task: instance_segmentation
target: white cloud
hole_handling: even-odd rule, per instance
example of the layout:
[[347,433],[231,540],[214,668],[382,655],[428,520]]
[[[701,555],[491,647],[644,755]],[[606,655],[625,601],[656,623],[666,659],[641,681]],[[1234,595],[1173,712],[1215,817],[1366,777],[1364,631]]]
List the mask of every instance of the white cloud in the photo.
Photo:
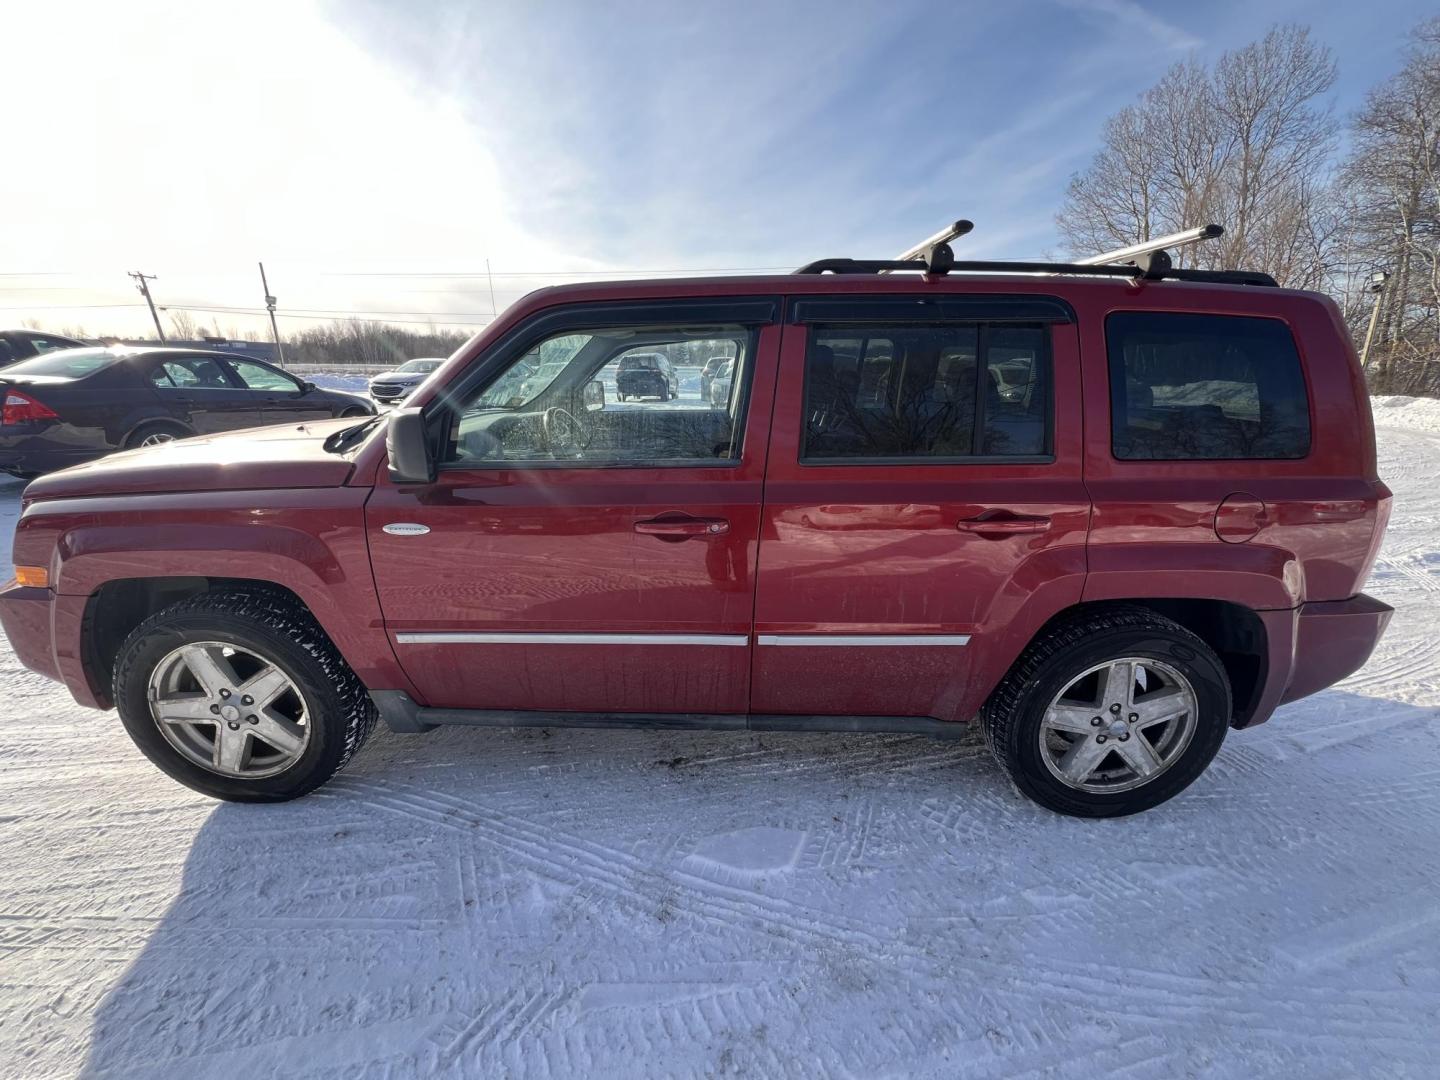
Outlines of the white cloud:
[[[162,300],[255,305],[260,292],[254,262],[263,258],[283,305],[308,308],[363,303],[370,281],[319,276],[322,269],[483,269],[485,258],[510,267],[544,267],[562,256],[518,227],[494,160],[454,100],[422,91],[368,55],[309,4],[163,4],[15,5],[5,15],[8,42],[63,43],[59,48],[17,48],[6,51],[8,167],[0,175],[0,209],[11,271],[88,271],[66,287],[105,287],[106,293],[3,293],[12,308],[18,298],[46,304],[136,300],[123,271],[139,267],[161,275],[155,289]],[[489,294],[481,280],[461,296],[384,290],[369,302],[374,307],[489,309]],[[48,321],[120,326],[122,312],[108,314],[43,312]],[[143,311],[123,323],[131,329],[147,321]],[[63,279],[46,277],[26,284],[52,286]],[[562,265],[584,267],[585,261],[567,257]],[[515,282],[501,302],[527,286]],[[420,278],[404,289],[427,288]]]

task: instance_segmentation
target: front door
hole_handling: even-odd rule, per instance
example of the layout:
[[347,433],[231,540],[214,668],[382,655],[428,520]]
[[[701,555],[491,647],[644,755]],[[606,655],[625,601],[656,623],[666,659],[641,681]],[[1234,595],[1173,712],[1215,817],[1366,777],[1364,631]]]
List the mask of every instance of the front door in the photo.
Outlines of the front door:
[[[385,621],[402,666],[429,704],[436,707],[634,713],[740,714],[747,711],[755,570],[769,414],[778,346],[777,301],[761,300],[563,309],[536,317],[479,356],[447,402],[426,411],[441,459],[434,484],[400,485],[381,475],[365,510],[371,555]],[[674,400],[616,401],[615,377],[627,354],[662,352],[683,368],[727,350],[737,356],[737,391],[726,408],[714,408],[693,390]]]
[[785,331],[770,450],[758,580],[753,712],[917,716],[964,720],[976,705],[976,673],[995,670],[988,658],[1012,649],[1038,590],[1048,611],[1079,600],[1083,584],[1089,504],[1081,479],[1080,377],[1077,338],[1068,307],[1049,298],[975,295],[914,298],[818,298],[798,301]]
[[235,379],[247,395],[259,401],[266,425],[322,419],[334,415],[329,405],[308,394],[300,380],[265,364],[248,360],[233,360],[228,362]]

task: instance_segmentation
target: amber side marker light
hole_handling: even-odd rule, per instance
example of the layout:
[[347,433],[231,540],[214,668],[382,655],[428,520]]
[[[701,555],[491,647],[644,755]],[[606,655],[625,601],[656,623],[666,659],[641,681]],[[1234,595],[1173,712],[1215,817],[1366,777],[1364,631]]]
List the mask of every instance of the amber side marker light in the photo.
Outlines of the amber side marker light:
[[17,566],[14,571],[17,584],[28,587],[38,587],[43,588],[48,587],[48,571],[45,567],[25,566]]

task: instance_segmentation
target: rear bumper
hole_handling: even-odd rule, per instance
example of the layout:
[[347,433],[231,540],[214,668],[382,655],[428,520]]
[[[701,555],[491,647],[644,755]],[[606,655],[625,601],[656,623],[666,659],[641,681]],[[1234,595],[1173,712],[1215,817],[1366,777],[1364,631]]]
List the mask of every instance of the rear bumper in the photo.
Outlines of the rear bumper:
[[1364,666],[1383,634],[1394,612],[1391,607],[1365,594],[1343,601],[1307,603],[1300,607],[1295,622],[1294,662],[1281,703],[1296,700],[1339,682]]
[[115,448],[107,446],[86,445],[85,441],[65,436],[74,434],[74,429],[57,427],[54,432],[36,433],[23,432],[18,427],[0,429],[0,471],[17,474],[32,475],[55,471],[101,457]]
[[1250,715],[1239,720],[1239,726],[1250,726],[1266,720],[1276,707],[1320,691],[1350,676],[1364,666],[1383,635],[1394,609],[1368,595],[1360,594],[1342,601],[1308,602],[1295,609],[1257,611],[1266,629],[1268,643],[1267,672],[1261,695]]

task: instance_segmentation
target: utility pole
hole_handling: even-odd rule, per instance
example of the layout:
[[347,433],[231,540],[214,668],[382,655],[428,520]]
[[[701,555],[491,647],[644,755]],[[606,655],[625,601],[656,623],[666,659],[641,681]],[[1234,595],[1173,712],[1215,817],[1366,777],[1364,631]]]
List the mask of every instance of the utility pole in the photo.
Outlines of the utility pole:
[[1368,369],[1369,355],[1380,312],[1382,308],[1386,281],[1388,277],[1388,272],[1381,271],[1372,275],[1367,286],[1367,291],[1374,293],[1375,297],[1369,322],[1360,357],[1363,372]]
[[272,329],[272,335],[276,347],[279,366],[285,367],[284,355],[275,314],[277,299],[269,291],[263,262],[258,262],[265,302],[268,311]]
[[495,295],[493,283],[493,276],[491,272],[489,259],[487,257],[485,261],[487,277],[489,284],[489,290],[492,307],[492,313],[491,311],[492,320],[497,316]]
[[162,344],[166,342],[165,334],[147,283],[158,278],[154,275],[150,275],[137,271],[132,271],[127,274],[137,281],[137,288],[145,298],[151,314],[159,340]]

